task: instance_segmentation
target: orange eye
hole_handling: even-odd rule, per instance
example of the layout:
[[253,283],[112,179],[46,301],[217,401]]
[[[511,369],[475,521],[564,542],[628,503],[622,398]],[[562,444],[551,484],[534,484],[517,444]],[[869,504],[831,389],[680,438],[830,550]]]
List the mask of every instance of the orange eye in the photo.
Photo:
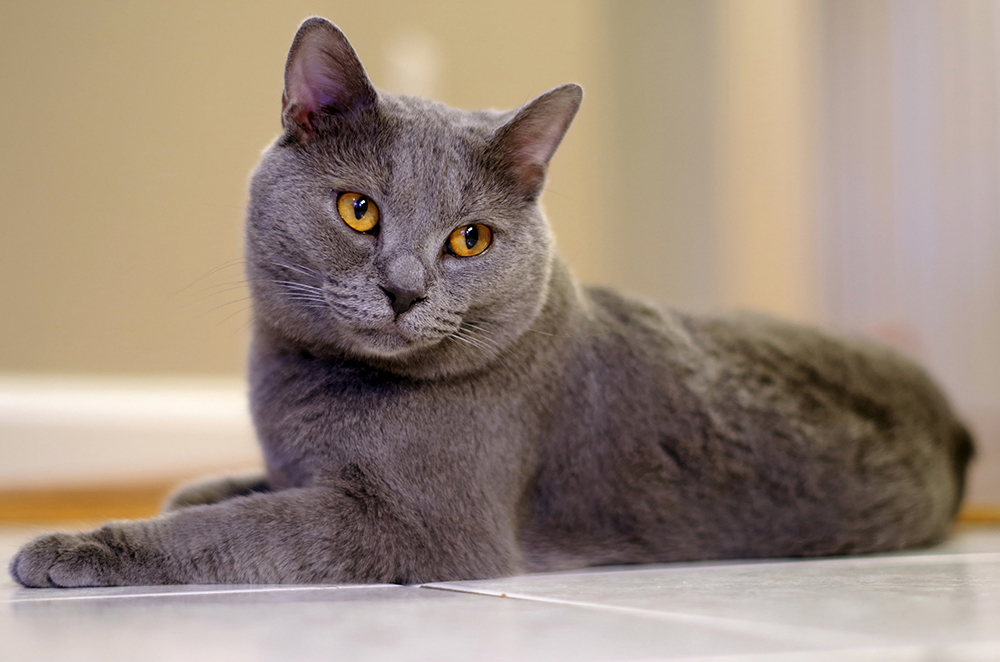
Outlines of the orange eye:
[[370,232],[377,226],[379,219],[379,212],[377,206],[364,195],[353,192],[346,192],[339,195],[337,199],[337,208],[341,217],[348,226],[359,232]]
[[484,224],[477,223],[455,229],[449,236],[447,247],[451,253],[461,257],[469,257],[479,255],[490,246],[492,239],[492,230]]

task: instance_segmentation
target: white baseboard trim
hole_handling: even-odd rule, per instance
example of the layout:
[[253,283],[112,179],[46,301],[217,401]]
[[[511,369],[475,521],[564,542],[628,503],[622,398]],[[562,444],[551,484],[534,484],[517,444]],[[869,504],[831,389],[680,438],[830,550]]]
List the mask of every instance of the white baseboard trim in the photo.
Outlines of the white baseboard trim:
[[222,379],[50,377],[0,375],[0,490],[42,488],[63,485],[77,486],[139,483],[258,465],[262,464],[248,410],[245,383],[237,379]]

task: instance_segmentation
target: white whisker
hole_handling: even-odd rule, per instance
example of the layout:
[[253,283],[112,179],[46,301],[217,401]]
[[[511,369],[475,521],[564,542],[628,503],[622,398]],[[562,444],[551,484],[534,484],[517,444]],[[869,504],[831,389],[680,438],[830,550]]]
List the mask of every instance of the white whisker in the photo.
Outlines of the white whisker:
[[300,265],[292,265],[275,262],[273,262],[274,265],[297,272],[304,275],[311,277],[315,277],[319,275],[316,271],[312,270]]
[[244,258],[237,258],[226,262],[221,265],[210,270],[199,277],[174,294],[180,294],[191,287],[213,274],[223,269],[233,267],[244,262]]

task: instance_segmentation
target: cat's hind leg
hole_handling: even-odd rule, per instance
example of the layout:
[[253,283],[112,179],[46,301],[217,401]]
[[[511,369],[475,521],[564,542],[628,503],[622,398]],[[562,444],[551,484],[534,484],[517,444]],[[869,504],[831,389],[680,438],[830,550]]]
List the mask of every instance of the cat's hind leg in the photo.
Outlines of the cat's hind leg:
[[215,504],[235,497],[270,491],[266,473],[263,469],[249,471],[205,478],[183,484],[174,490],[167,496],[161,509],[162,514],[192,506]]

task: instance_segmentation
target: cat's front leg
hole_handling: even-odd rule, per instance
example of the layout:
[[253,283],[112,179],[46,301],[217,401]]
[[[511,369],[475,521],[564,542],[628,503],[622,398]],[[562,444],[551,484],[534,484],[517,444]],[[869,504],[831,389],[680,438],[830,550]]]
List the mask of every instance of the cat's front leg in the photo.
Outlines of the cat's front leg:
[[464,525],[429,513],[419,515],[370,491],[327,488],[293,488],[279,492],[239,497],[213,505],[189,507],[151,520],[112,523],[90,533],[45,535],[27,544],[14,558],[9,569],[15,581],[29,587],[60,587],[202,583],[409,583],[434,580],[496,576],[517,571],[510,541],[468,538]]
[[249,471],[212,477],[191,482],[181,485],[168,495],[161,510],[165,513],[196,505],[208,505],[221,502],[234,497],[270,491],[267,475],[263,469]]

